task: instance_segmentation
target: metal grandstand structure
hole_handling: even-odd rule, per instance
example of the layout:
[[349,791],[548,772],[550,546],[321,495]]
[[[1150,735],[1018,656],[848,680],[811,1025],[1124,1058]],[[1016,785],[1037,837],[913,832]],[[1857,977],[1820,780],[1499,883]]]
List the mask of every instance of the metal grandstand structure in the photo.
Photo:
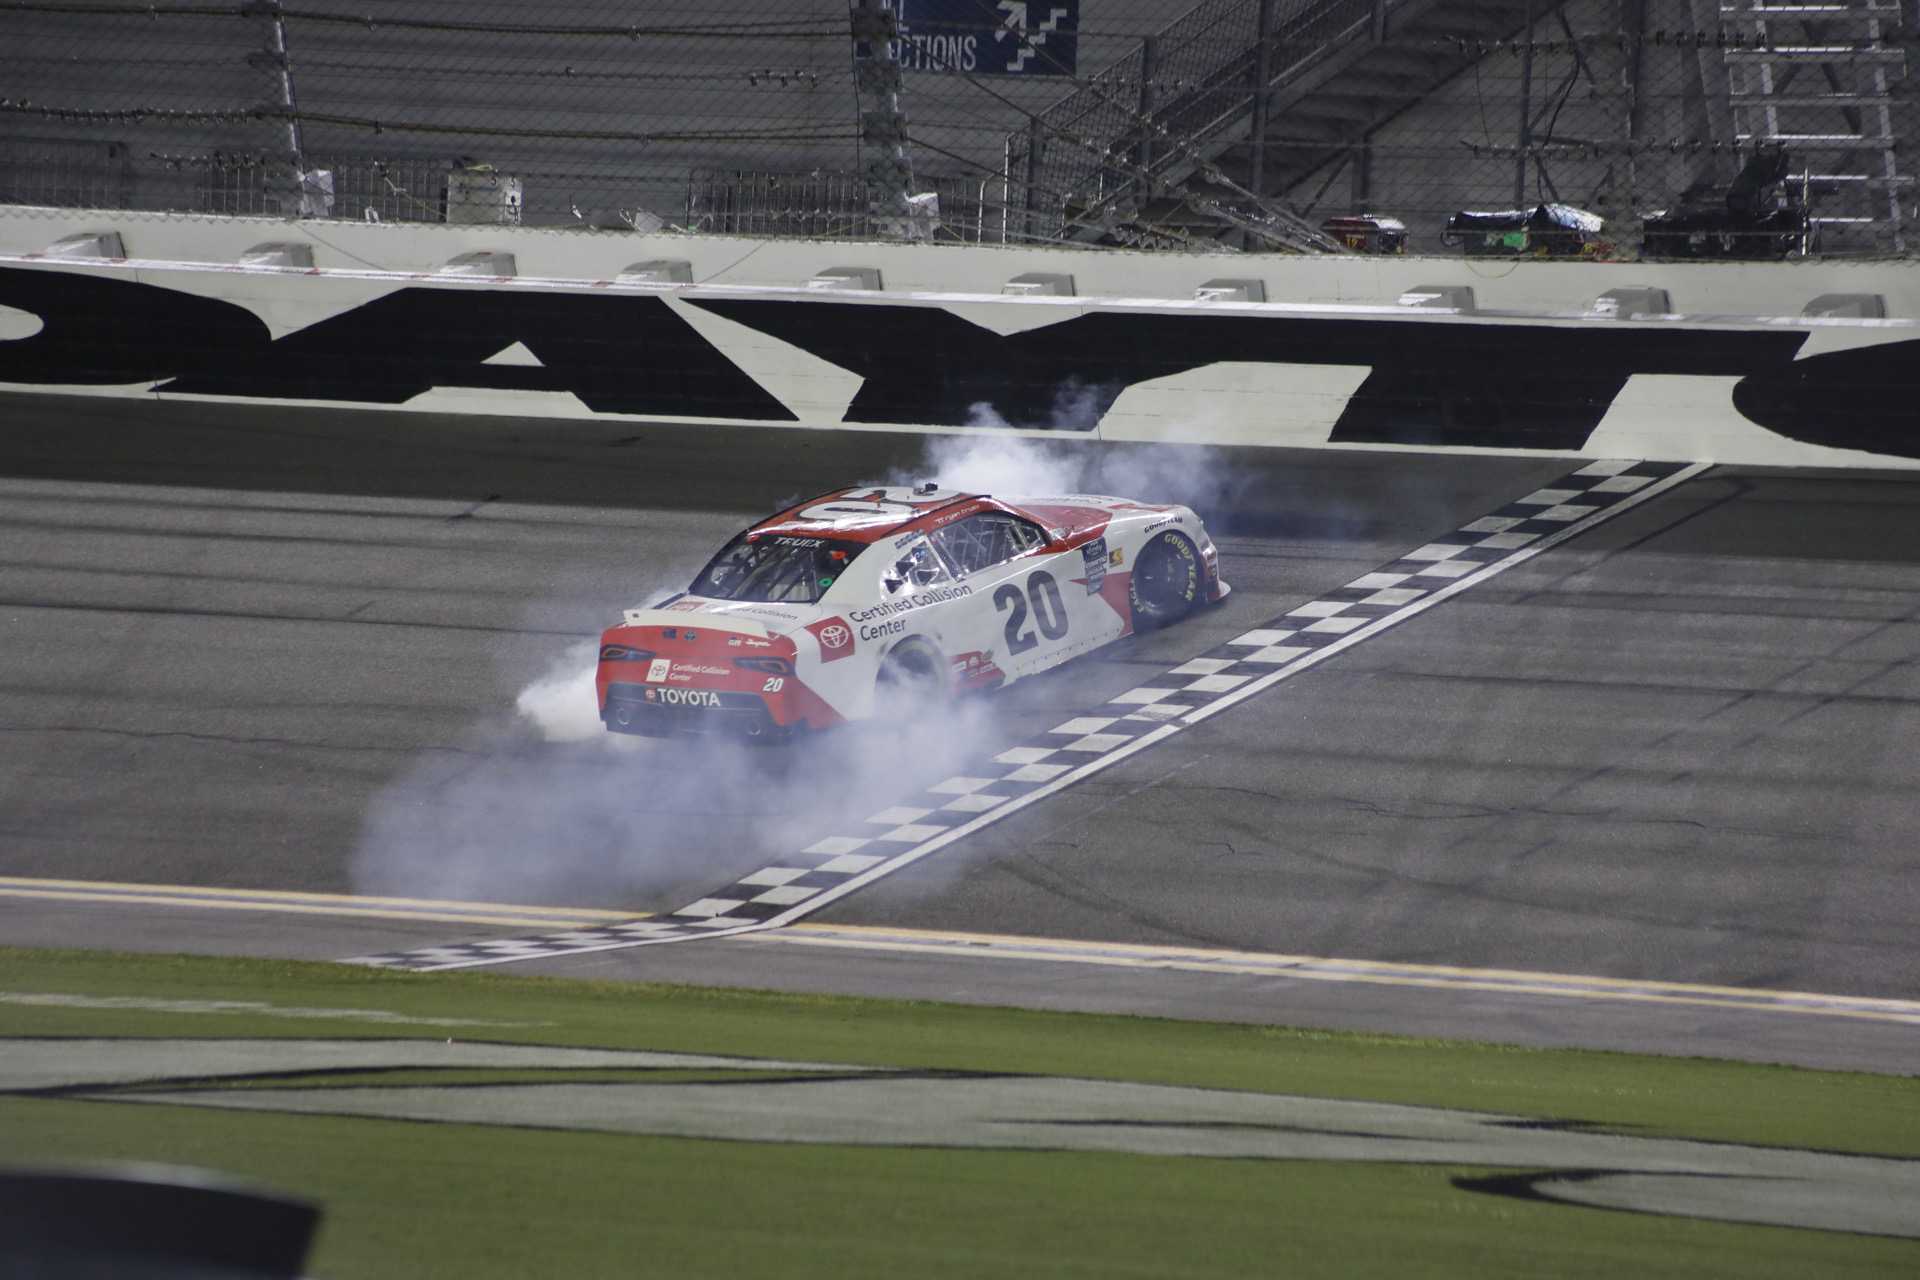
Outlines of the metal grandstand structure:
[[[24,0],[0,10],[0,202],[423,221],[468,217],[474,188],[513,190],[500,215],[553,227],[683,226],[691,231],[839,238],[926,232],[936,241],[1109,244],[1174,250],[1319,251],[1338,247],[1317,229],[1329,215],[1392,214],[1410,227],[1414,251],[1441,251],[1450,214],[1558,203],[1606,218],[1604,253],[1634,255],[1644,215],[1713,205],[1758,148],[1785,147],[1786,175],[1764,198],[1805,220],[1798,253],[1904,255],[1915,245],[1915,189],[1902,149],[1917,127],[1907,67],[1917,30],[1898,0],[1204,0],[1171,18],[1148,0],[1078,0],[1074,32],[993,31],[1027,45],[1016,76],[956,61],[957,43],[908,33],[856,57],[855,16],[927,30],[925,0],[745,0],[705,21],[650,22],[622,1],[394,0],[372,17],[342,0],[238,0],[230,5]],[[873,84],[894,88],[884,130],[898,157],[877,165]]]

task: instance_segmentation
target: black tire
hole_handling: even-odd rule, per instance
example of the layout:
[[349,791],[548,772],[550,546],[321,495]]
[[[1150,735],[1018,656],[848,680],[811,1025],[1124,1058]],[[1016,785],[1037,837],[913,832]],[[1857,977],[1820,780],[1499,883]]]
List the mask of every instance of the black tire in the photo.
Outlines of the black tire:
[[1168,530],[1155,535],[1142,547],[1129,580],[1129,599],[1135,631],[1142,632],[1170,625],[1186,617],[1200,602],[1204,577],[1199,555],[1192,543],[1181,534]]
[[946,702],[952,696],[945,659],[932,643],[920,637],[908,637],[895,645],[882,661],[876,681],[876,714],[883,716],[903,714]]

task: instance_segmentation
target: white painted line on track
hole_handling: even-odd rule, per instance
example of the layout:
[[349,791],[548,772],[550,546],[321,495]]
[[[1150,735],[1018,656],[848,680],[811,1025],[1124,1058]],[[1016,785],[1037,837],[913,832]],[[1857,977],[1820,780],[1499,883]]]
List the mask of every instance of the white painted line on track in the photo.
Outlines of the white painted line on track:
[[8,898],[264,912],[554,928],[602,926],[646,919],[634,913],[565,907],[549,907],[285,891],[0,876],[0,899]]
[[[708,937],[744,936],[749,942],[1007,961],[1038,962],[1497,993],[1561,999],[1610,1000],[1851,1018],[1920,1026],[1920,1001],[1514,970],[1431,965],[1175,946],[1119,943],[886,927],[795,923],[778,929],[760,925],[714,930]],[[212,1013],[458,1025],[531,1026],[539,1023],[494,1023],[348,1008],[284,1007],[257,1002],[176,1000],[0,990],[0,1005],[143,1010],[187,1014]],[[143,891],[61,895],[76,901],[149,905],[155,902],[202,909],[286,910],[276,899],[316,898],[306,912],[319,915],[378,914],[386,918],[408,918],[397,912],[353,911],[349,895],[299,894],[159,885],[103,884],[102,889]],[[560,953],[534,945],[570,934],[499,942],[504,960],[630,948],[632,934],[594,946],[595,930],[579,933],[581,944]],[[502,914],[508,923],[524,923],[527,916],[608,915],[563,908],[448,903],[403,899],[364,899],[435,906],[476,906]],[[0,877],[0,894],[37,881]],[[423,914],[409,918],[484,921],[487,917]],[[622,916],[624,922],[638,927],[643,920]],[[512,954],[533,945],[534,955]]]
[[1199,948],[1097,942],[863,926],[799,924],[777,931],[759,933],[758,942],[859,950],[1278,978],[1502,993],[1553,998],[1689,1005],[1793,1014],[1845,1017],[1920,1026],[1920,1001],[1597,977],[1570,974],[1413,964]]
[[134,996],[102,996],[52,992],[31,992],[0,990],[0,1005],[35,1008],[145,1012],[193,1016],[202,1015],[268,1017],[309,1020],[354,1021],[390,1025],[428,1025],[438,1027],[544,1027],[557,1025],[551,1022],[498,1021],[453,1017],[420,1016],[385,1010],[315,1006],[287,1006],[258,1001],[165,998]]
[[[1712,465],[1598,460],[1453,532],[1445,542],[1429,543],[1206,654],[1185,661],[1087,715],[1077,716],[973,768],[983,785],[1007,794],[1004,800],[951,827],[950,792],[928,791],[879,813],[855,831],[814,844],[664,917],[566,936],[467,943],[353,958],[347,962],[420,971],[476,967],[542,957],[725,936],[787,926],[1242,702],[1690,480]],[[839,856],[858,848],[873,856],[880,841],[910,846],[865,868],[849,867]],[[1540,508],[1543,494],[1589,497],[1590,501]],[[769,889],[761,877],[774,869],[796,873]],[[1061,763],[1061,752],[1092,753],[1089,760]],[[1387,579],[1415,587],[1382,587]]]

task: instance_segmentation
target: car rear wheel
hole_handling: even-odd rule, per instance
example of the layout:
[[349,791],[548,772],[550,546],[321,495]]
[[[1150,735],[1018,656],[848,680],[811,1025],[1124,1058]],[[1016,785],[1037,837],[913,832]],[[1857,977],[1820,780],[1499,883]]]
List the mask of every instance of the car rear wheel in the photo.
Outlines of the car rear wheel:
[[1139,552],[1129,583],[1129,598],[1135,631],[1146,631],[1171,624],[1184,618],[1201,599],[1202,575],[1199,555],[1191,542],[1180,534],[1169,530],[1155,535]]
[[918,637],[909,637],[896,645],[881,662],[876,685],[876,713],[885,716],[908,712],[946,701],[950,695],[944,659],[933,643]]

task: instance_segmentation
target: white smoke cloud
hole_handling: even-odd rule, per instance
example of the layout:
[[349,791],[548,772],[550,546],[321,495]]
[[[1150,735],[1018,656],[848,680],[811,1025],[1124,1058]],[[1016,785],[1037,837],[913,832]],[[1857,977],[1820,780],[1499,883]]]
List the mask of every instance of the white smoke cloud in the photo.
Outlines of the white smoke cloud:
[[[657,739],[608,732],[599,720],[595,683],[598,637],[567,643],[511,702],[473,725],[457,748],[430,751],[380,795],[368,813],[353,871],[356,890],[371,894],[637,910],[670,910],[828,834],[841,833],[910,794],[956,773],[1005,735],[995,708],[979,700],[925,708],[914,715],[818,732],[791,746],[718,736]],[[673,592],[662,589],[647,598],[654,603]]]
[[894,476],[894,482],[904,484],[923,479],[937,481],[942,487],[989,494],[1068,493],[1077,491],[1087,470],[1086,460],[1078,455],[1070,445],[1011,435],[954,436],[929,437],[919,470]]
[[615,750],[636,750],[639,742],[630,736],[608,733],[599,717],[596,681],[599,641],[589,639],[570,648],[555,660],[547,673],[521,691],[515,702],[516,710],[537,729],[544,741],[559,743],[593,742]]
[[1233,467],[1227,451],[1200,445],[1108,443],[1084,438],[1070,439],[1047,435],[980,434],[928,437],[919,468],[895,473],[890,482],[902,485],[936,479],[943,487],[1008,496],[1083,493],[1102,494],[1152,502],[1184,503],[1203,513],[1231,505],[1251,479]]
[[[828,834],[859,828],[867,818],[1014,742],[1009,705],[991,696],[814,734],[792,747],[716,737],[656,739],[609,733],[599,720],[594,680],[598,636],[557,644],[509,703],[478,720],[457,744],[429,752],[380,796],[368,815],[353,875],[361,893],[650,910],[673,909]],[[926,437],[923,464],[893,483],[937,479],[945,486],[1007,495],[1088,492],[1206,507],[1224,501],[1239,483],[1224,452],[1198,446],[1105,444],[1085,437],[980,435]],[[577,619],[595,613],[611,622],[628,597],[582,615],[579,600],[553,601],[528,617],[529,630],[579,630]],[[664,584],[647,603],[682,589],[698,569],[694,561],[656,565],[644,578]],[[546,614],[576,620],[556,629]]]
[[[389,789],[372,810],[354,871],[361,892],[462,900],[561,904],[609,909],[666,910],[683,904],[829,834],[841,834],[910,794],[959,772],[1002,733],[993,708],[977,700],[930,709],[909,719],[865,723],[818,733],[792,747],[717,736],[653,739],[608,733],[594,714],[590,667],[532,685],[521,695],[519,724],[492,718],[475,731],[464,750],[427,758]],[[569,683],[585,703],[560,704]],[[598,737],[576,737],[588,716]]]
[[[538,730],[545,742],[591,742],[616,750],[636,750],[639,739],[607,732],[599,717],[596,681],[599,645],[598,638],[582,640],[554,659],[545,674],[521,690],[515,701],[515,709]],[[657,588],[645,596],[639,607],[651,608],[681,593],[681,586]],[[690,580],[698,570],[687,568],[684,576]],[[605,614],[610,620],[618,615],[611,611]]]
[[1093,431],[1123,389],[1122,383],[1089,383],[1071,375],[1055,388],[1053,401],[1043,422],[1010,422],[991,401],[975,401],[969,407],[969,426],[1004,429],[1014,428],[1081,433]]

